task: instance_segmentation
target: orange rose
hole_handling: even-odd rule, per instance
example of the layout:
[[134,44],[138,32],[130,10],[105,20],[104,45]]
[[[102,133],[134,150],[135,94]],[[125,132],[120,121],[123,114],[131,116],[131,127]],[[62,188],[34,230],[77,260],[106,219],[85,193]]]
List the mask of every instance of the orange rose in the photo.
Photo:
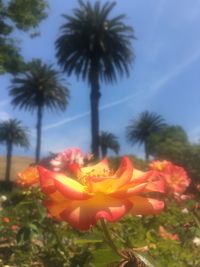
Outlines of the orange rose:
[[17,184],[21,186],[28,187],[39,183],[39,175],[38,171],[37,166],[29,166],[29,167],[22,171],[23,172],[18,173],[18,179],[16,181]]
[[159,175],[165,181],[166,185],[167,192],[172,194],[176,196],[179,195],[183,194],[186,189],[189,185],[191,181],[186,172],[183,168],[172,163],[168,161],[164,160],[165,161],[155,161],[150,164],[150,168],[154,171],[156,172],[156,176]]
[[70,178],[63,174],[50,171],[40,166],[38,168],[40,179],[40,183],[42,190],[47,196],[45,204],[50,214],[57,219],[69,222],[74,228],[81,230],[87,230],[92,226],[96,224],[99,219],[104,218],[107,220],[112,222],[118,220],[126,214],[138,215],[139,214],[143,215],[158,214],[164,207],[164,202],[154,198],[150,198],[145,195],[149,192],[163,192],[163,183],[155,179],[149,179],[151,173],[144,173],[134,169],[130,160],[126,157],[124,157],[117,171],[113,174],[109,167],[106,159],[95,165],[87,167],[82,167],[77,174],[77,180]]

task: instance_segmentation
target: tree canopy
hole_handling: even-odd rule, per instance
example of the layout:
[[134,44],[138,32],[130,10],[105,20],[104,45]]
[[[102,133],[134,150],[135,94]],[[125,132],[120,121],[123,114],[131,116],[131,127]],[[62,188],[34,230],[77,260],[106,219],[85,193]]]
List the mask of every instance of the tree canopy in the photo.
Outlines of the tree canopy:
[[140,144],[144,144],[146,160],[148,160],[149,154],[148,140],[151,134],[157,132],[161,129],[165,127],[166,125],[163,118],[159,115],[153,112],[145,111],[141,113],[140,113],[138,117],[135,119],[131,120],[129,124],[126,129],[126,133],[127,141],[131,144],[133,145],[137,143]]
[[[38,27],[40,22],[47,16],[47,9],[48,5],[46,0],[0,0],[0,75],[6,72],[15,73],[23,67],[23,59],[20,53],[20,48],[16,45],[16,41],[14,35],[17,30],[21,30],[27,32],[33,31]],[[32,32],[32,36],[34,33]]]
[[183,150],[189,143],[187,135],[183,128],[179,126],[170,125],[158,131],[153,133],[149,136],[148,141],[149,153],[156,158],[160,158],[172,160],[176,160],[178,156],[180,158],[183,154]]

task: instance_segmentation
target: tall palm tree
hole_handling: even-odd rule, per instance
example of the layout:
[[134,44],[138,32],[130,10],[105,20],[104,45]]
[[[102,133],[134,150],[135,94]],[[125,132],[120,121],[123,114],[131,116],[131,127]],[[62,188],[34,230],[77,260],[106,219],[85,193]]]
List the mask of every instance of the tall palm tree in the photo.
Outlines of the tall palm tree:
[[29,68],[27,70],[13,78],[12,83],[10,90],[10,95],[12,98],[12,104],[19,107],[20,109],[24,109],[30,111],[36,110],[37,114],[37,122],[36,129],[37,133],[36,150],[36,163],[38,163],[40,158],[41,146],[42,124],[42,120],[45,108],[50,110],[59,109],[63,111],[65,110],[68,104],[69,96],[69,92],[66,86],[61,83],[62,80],[59,72],[53,69],[52,65],[43,64],[40,60],[34,60],[29,64]]
[[7,152],[6,159],[5,181],[8,182],[10,181],[10,176],[11,164],[13,147],[14,145],[23,147],[28,148],[29,144],[28,135],[28,129],[22,126],[20,121],[16,119],[11,119],[6,121],[0,122],[0,141],[1,143],[5,143]]
[[127,126],[126,131],[126,136],[129,143],[133,144],[137,143],[142,144],[144,144],[145,154],[145,156],[146,160],[150,160],[149,159],[148,140],[151,134],[152,134],[160,130],[166,126],[166,125],[163,118],[159,115],[153,112],[151,112],[145,111],[140,114],[136,120],[135,119],[131,120],[130,124]]
[[113,150],[117,155],[119,153],[119,149],[120,149],[119,143],[116,136],[113,134],[108,132],[102,131],[99,139],[100,147],[101,147],[102,157],[105,157],[107,154],[107,150],[109,149]]
[[73,72],[78,78],[81,77],[83,81],[87,81],[91,89],[90,96],[91,120],[92,152],[95,158],[98,158],[99,154],[99,100],[101,95],[100,92],[100,82],[111,83],[116,82],[117,78],[117,74],[124,75],[129,73],[129,68],[133,59],[133,55],[131,47],[131,38],[134,38],[133,29],[123,22],[125,15],[121,15],[111,18],[109,16],[116,3],[114,2],[111,3],[107,2],[101,5],[100,1],[96,1],[93,6],[89,1],[86,2],[79,0],[79,8],[74,9],[73,15],[64,15],[65,22],[61,28],[61,35],[56,41],[56,45],[58,62],[62,67],[65,72],[70,76]]

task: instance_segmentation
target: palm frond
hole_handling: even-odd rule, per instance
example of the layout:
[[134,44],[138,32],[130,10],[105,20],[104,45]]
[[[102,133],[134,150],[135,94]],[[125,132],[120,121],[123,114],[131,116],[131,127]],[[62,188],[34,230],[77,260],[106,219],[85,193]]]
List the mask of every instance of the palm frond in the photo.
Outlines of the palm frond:
[[98,77],[106,83],[115,82],[117,81],[117,75],[129,75],[129,70],[134,58],[134,53],[132,52],[131,41],[134,37],[134,32],[132,27],[128,26],[124,23],[125,15],[120,15],[110,19],[110,14],[116,4],[115,2],[101,4],[100,1],[96,1],[93,6],[90,2],[79,1],[79,8],[75,9],[72,15],[64,15],[65,22],[60,29],[61,33],[56,42],[56,55],[59,63],[65,72],[69,75],[75,73],[78,78],[81,77],[84,81],[86,78],[91,85],[91,75],[89,75],[93,70],[93,65],[98,66]]
[[0,122],[0,142],[3,143],[11,143],[15,145],[27,148],[29,147],[29,139],[28,137],[29,133],[27,128],[22,126],[20,121],[16,119],[11,119],[9,120]]
[[120,146],[118,140],[117,140],[118,138],[113,134],[109,132],[102,131],[100,137],[100,146],[107,147],[105,148],[113,150],[117,155],[119,152]]
[[69,99],[69,91],[67,87],[62,84],[63,79],[58,71],[54,70],[52,65],[48,65],[44,64],[39,60],[33,60],[28,66],[27,70],[13,78],[9,93],[12,98],[12,105],[21,109],[30,110],[35,110],[39,106],[52,110],[52,109],[63,110],[67,107]]
[[127,126],[126,130],[126,134],[127,140],[130,144],[134,144],[137,143],[141,144],[145,143],[151,134],[156,132],[160,130],[166,126],[166,124],[162,116],[152,112],[145,111],[140,114],[139,114],[138,118],[131,120],[129,125]]

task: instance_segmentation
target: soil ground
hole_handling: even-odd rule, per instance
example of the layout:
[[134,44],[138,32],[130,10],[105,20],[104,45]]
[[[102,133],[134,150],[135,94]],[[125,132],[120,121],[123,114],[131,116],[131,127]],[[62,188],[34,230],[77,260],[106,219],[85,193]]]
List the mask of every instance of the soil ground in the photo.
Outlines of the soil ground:
[[[34,159],[30,157],[26,157],[14,156],[12,158],[11,176],[11,180],[15,180],[17,176],[17,173],[21,171],[26,168],[29,164],[34,162]],[[5,157],[1,156],[0,157],[0,180],[4,180],[5,172]]]

